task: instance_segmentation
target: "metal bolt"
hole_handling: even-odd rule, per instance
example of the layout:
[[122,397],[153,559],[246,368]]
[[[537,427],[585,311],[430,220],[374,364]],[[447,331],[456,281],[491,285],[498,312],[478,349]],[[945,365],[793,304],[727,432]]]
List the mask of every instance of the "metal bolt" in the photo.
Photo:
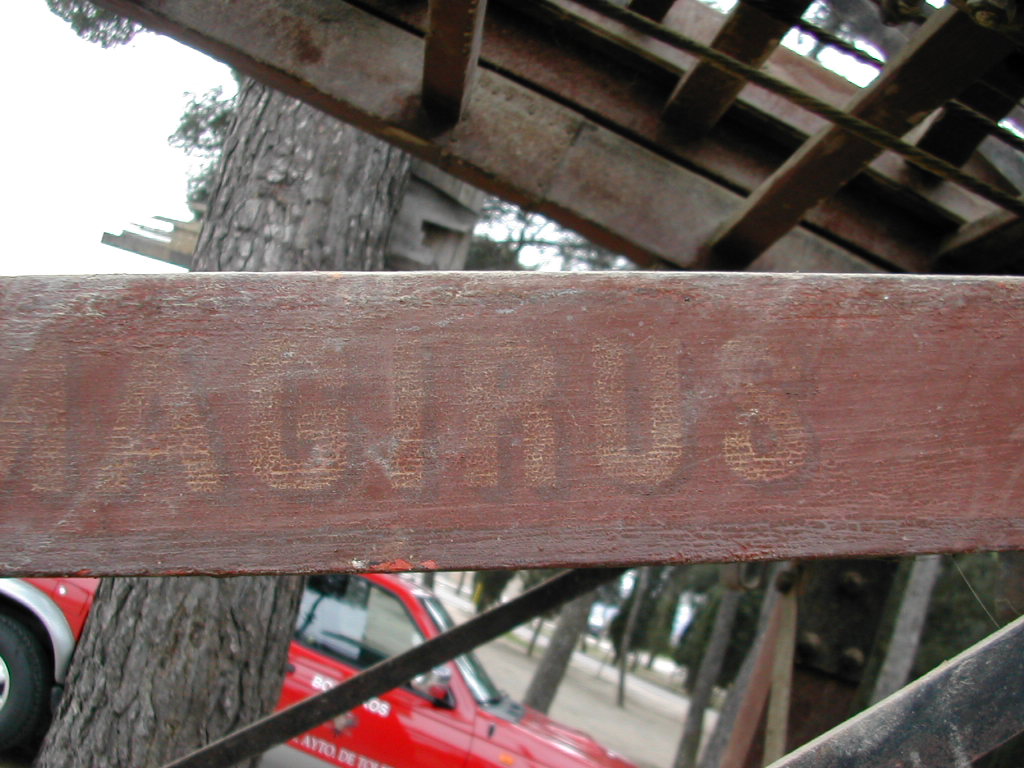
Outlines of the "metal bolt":
[[824,644],[822,639],[819,634],[809,631],[804,631],[798,638],[796,647],[797,653],[801,661],[808,662],[812,662],[821,658],[824,650]]
[[783,594],[787,594],[795,586],[797,579],[797,572],[794,568],[789,568],[780,572],[776,577],[775,586],[777,590]]
[[839,663],[843,671],[849,674],[859,672],[863,667],[865,663],[865,654],[861,649],[854,647],[848,647],[841,652]]
[[839,584],[840,591],[845,595],[852,598],[862,597],[865,594],[867,586],[867,582],[864,576],[860,572],[853,570],[847,570],[842,573]]

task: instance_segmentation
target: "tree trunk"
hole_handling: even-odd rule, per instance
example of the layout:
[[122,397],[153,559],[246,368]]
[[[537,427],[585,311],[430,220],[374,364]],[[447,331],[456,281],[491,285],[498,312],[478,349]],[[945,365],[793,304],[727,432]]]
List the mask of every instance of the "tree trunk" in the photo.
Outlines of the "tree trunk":
[[221,175],[209,207],[192,268],[209,271],[383,270],[391,221],[397,211],[408,177],[410,156],[358,130],[278,92],[248,81],[240,91],[238,116],[221,158]]
[[[271,711],[278,698],[302,583],[300,577],[180,578],[162,579],[112,579],[103,583],[76,655],[56,721],[36,762],[40,768],[112,767],[149,768],[179,756]],[[388,230],[406,182],[410,162],[404,154],[293,99],[249,81],[240,89],[237,118],[225,145],[220,172],[194,262],[196,270],[226,270],[383,269]]]
[[674,768],[691,768],[695,767],[703,730],[704,714],[709,705],[714,686],[718,679],[729,643],[741,595],[740,590],[726,589],[717,609],[713,626],[690,697],[686,720],[677,753],[673,764]]
[[915,659],[927,615],[933,588],[941,572],[941,558],[937,555],[926,555],[915,558],[902,598],[894,629],[880,670],[876,678],[870,703],[873,704],[885,698],[906,684]]
[[648,586],[650,575],[650,569],[645,567],[638,569],[637,577],[632,594],[632,600],[622,636],[619,654],[619,671],[616,703],[619,708],[625,707],[625,683],[627,666],[631,647],[640,611]]
[[527,656],[532,657],[540,633],[543,626],[544,620],[544,616],[538,616],[533,622],[533,627],[529,644],[527,650]]
[[772,563],[765,573],[764,582],[766,586],[759,611],[754,643],[750,648],[733,682],[719,715],[718,721],[700,759],[700,768],[719,768],[731,752],[733,757],[729,764],[736,764],[736,754],[747,755],[751,742],[740,744],[734,742],[741,735],[753,740],[753,734],[749,728],[740,733],[739,723],[760,716],[756,714],[746,717],[745,710],[753,709],[760,713],[764,702],[756,703],[752,689],[759,661],[763,658],[766,644],[774,645],[772,626],[778,604],[783,596],[777,586],[783,573],[792,567],[787,561]]
[[252,577],[236,578],[182,577],[108,579],[102,583],[86,630],[79,645],[56,719],[35,764],[39,768],[91,768],[101,765],[124,768],[156,767],[265,714],[278,697],[302,581],[300,577]]
[[523,703],[544,713],[548,712],[566,671],[574,649],[581,635],[586,628],[590,610],[597,597],[596,591],[579,597],[562,608],[557,624],[544,655],[535,671],[525,695]]

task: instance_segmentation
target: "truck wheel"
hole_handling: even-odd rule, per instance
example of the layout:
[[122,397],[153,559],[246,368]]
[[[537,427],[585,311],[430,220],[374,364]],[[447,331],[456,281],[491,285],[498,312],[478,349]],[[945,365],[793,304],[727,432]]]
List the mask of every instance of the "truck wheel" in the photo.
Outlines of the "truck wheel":
[[22,624],[8,616],[0,615],[0,751],[9,749],[36,735],[37,728],[47,714],[48,672],[47,656],[34,635]]

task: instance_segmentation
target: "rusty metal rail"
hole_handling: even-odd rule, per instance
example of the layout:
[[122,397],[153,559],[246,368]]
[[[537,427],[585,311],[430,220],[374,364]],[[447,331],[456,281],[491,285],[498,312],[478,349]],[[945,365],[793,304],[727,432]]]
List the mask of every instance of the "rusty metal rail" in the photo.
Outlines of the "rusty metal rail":
[[937,669],[814,741],[773,763],[770,768],[882,768],[886,766],[967,766],[1024,730],[1024,618],[1020,618]]

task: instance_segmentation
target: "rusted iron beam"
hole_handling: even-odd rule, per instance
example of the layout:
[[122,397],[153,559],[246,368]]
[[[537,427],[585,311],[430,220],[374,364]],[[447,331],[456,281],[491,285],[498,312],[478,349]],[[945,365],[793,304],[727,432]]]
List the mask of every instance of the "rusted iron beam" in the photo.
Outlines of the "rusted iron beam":
[[[892,133],[901,135],[987,72],[1010,52],[1012,44],[1002,36],[978,26],[968,17],[950,6],[934,14],[875,82],[850,104],[847,112]],[[867,166],[881,151],[876,147],[835,127],[825,129],[807,142],[741,205],[710,243],[699,265],[715,268],[739,268],[749,263],[796,225],[809,209],[835,192]]]
[[[701,62],[681,79],[665,106],[663,118],[671,128],[687,136],[701,135],[712,129],[736,99],[747,83],[744,79],[727,73],[706,62]],[[747,3],[741,2],[733,9],[712,43],[713,47],[739,60],[760,67],[777,48],[795,20],[803,14],[811,0],[776,0],[773,14]]]
[[623,569],[590,569],[573,571],[556,577],[533,589],[409,650],[385,660],[346,680],[331,689],[264,718],[182,758],[167,764],[163,768],[227,768],[263,752],[358,706],[371,698],[381,695],[436,667],[510,631],[516,627],[602,585],[622,575]]
[[468,99],[477,68],[487,0],[429,0],[429,29],[426,39],[423,84],[423,106],[434,120],[447,127],[455,125],[460,119]]
[[811,768],[826,765],[832,768],[883,768],[896,765],[917,766],[966,766],[1024,730],[1024,665],[1020,662],[1024,649],[1024,619],[1019,619],[912,684],[809,744],[772,764],[772,768]]
[[1024,323],[1024,281],[1016,279],[635,273],[609,274],[184,275],[139,277],[9,278],[0,281],[0,541],[0,575],[341,572],[526,567],[853,556],[1024,547],[1020,430],[1011,405],[1024,398],[1024,364],[1014,330]]

